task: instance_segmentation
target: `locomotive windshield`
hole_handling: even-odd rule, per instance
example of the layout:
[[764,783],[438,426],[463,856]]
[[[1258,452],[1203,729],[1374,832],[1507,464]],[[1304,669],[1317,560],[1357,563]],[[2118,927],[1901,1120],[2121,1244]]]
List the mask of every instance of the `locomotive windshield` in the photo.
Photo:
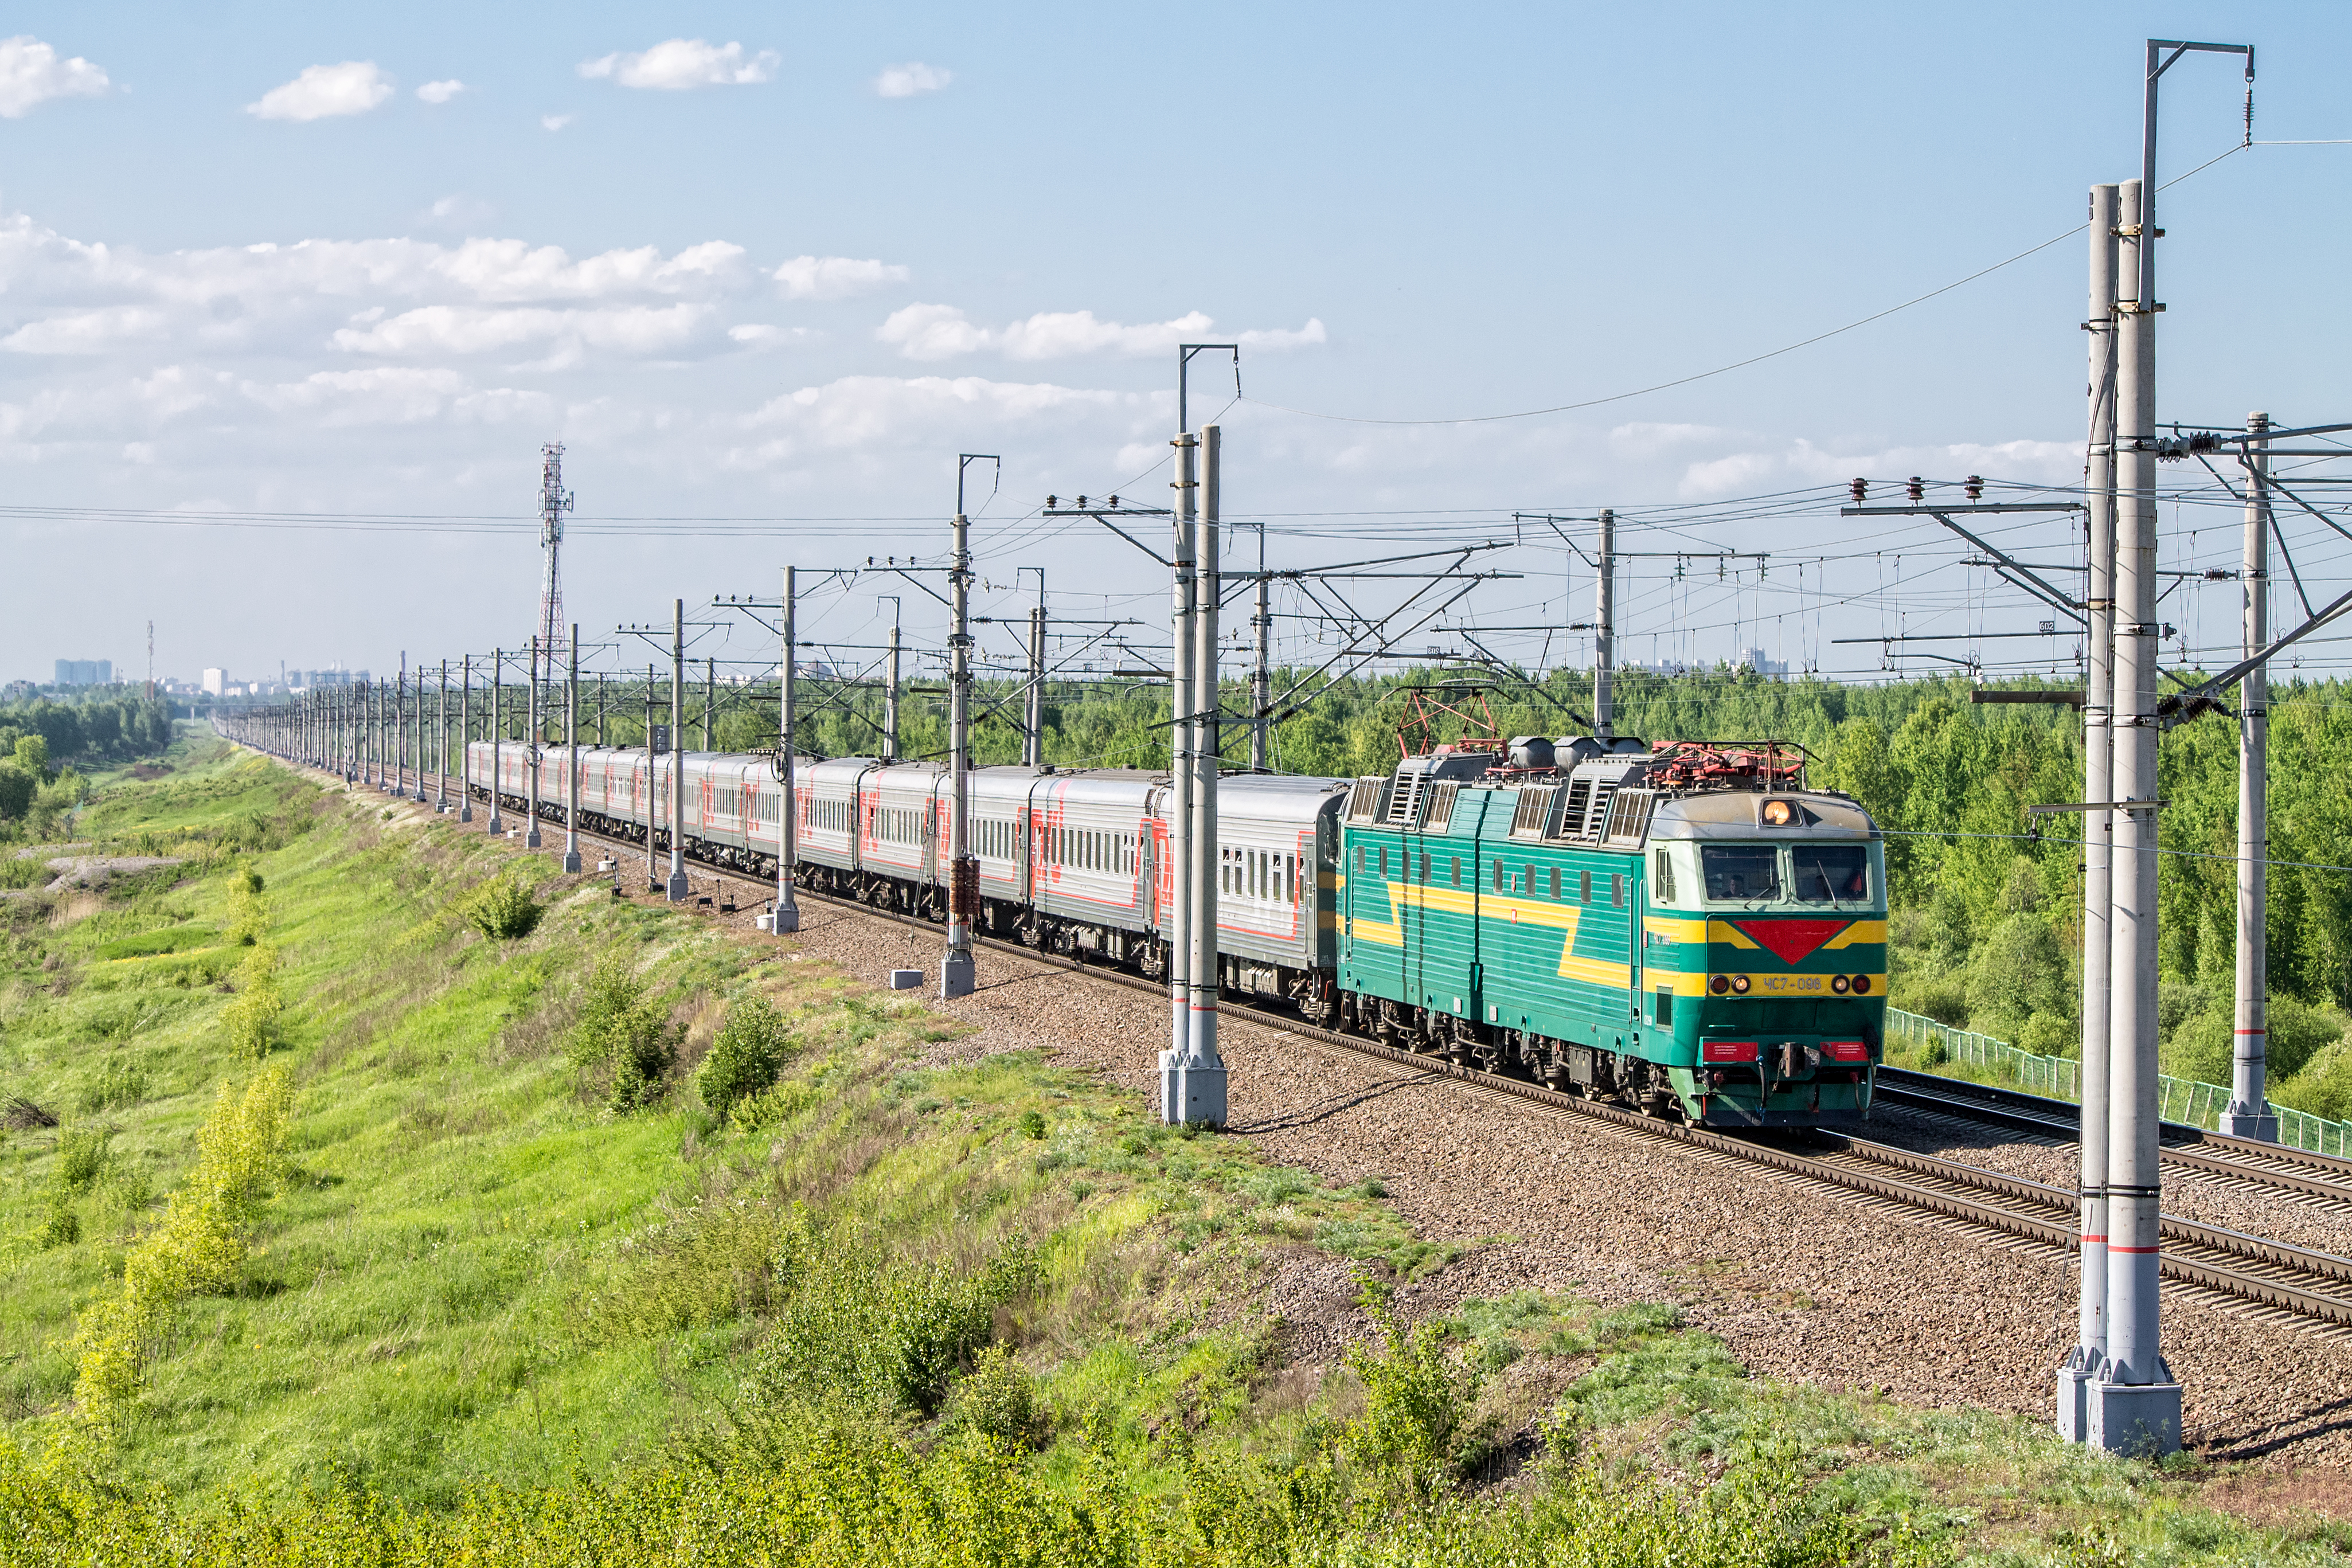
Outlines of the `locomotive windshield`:
[[1778,900],[1780,896],[1780,847],[1775,844],[1707,845],[1700,852],[1707,897],[1712,900],[1753,902]]
[[1795,899],[1808,903],[1853,902],[1867,899],[1869,890],[1867,849],[1862,845],[1801,844],[1790,847]]
[[1699,854],[1706,898],[1711,902],[1748,904],[1780,903],[1844,904],[1870,902],[1872,894],[1871,851],[1867,845],[1853,843],[1802,843],[1789,845],[1753,843],[1717,843],[1700,846]]

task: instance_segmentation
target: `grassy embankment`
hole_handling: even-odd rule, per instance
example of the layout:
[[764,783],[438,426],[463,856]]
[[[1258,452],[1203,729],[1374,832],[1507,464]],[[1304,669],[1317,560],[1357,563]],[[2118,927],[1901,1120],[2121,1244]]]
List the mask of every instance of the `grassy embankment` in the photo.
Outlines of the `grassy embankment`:
[[[1230,1141],[1158,1129],[1129,1099],[1028,1054],[926,1067],[949,1024],[909,1003],[672,912],[629,907],[527,862],[545,907],[530,935],[499,940],[466,920],[467,896],[518,862],[511,851],[369,798],[320,793],[266,764],[218,755],[163,782],[118,784],[85,818],[85,834],[114,848],[185,846],[192,867],[95,894],[1,904],[0,1093],[58,1116],[0,1143],[0,1561],[521,1558],[736,1562],[793,1541],[808,1560],[1152,1562],[1643,1560],[1803,1563],[1983,1552],[2094,1560],[2137,1542],[2179,1560],[2331,1559],[2341,1542],[2320,1523],[2259,1533],[2200,1505],[2201,1472],[2119,1465],[2061,1450],[2031,1423],[1756,1383],[1665,1304],[1605,1312],[1572,1299],[1475,1301],[1326,1369],[1290,1366],[1287,1333],[1248,1303],[1271,1270],[1337,1256],[1361,1270],[1367,1301],[1452,1255],[1410,1235],[1372,1186],[1333,1192]],[[150,1313],[121,1398],[93,1399],[90,1329],[205,1215],[222,1266]],[[725,1108],[704,1103],[697,1059],[755,995],[779,1009],[785,1051],[774,1086]],[[284,1140],[227,1138],[240,1091],[276,1071],[291,1086]],[[275,949],[282,1015],[255,1021],[256,952]]]

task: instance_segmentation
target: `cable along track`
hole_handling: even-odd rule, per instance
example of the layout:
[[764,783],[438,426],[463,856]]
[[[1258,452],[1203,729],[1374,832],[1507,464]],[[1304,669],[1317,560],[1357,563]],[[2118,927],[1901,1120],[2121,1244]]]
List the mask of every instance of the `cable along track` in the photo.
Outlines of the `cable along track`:
[[[1862,1139],[1811,1129],[1801,1135],[1807,1149],[1783,1147],[1676,1123],[1331,1030],[1240,1000],[1225,999],[1219,1010],[1288,1035],[1455,1082],[1470,1092],[1504,1096],[1560,1116],[1683,1145],[1709,1157],[1766,1167],[1779,1175],[1942,1219],[2061,1254],[2078,1250],[2077,1199],[2073,1192]],[[2246,1304],[2300,1325],[2352,1332],[2352,1260],[2171,1216],[2161,1220],[2163,1277],[2225,1305]],[[1165,998],[1164,983],[975,933],[977,946]],[[2011,1125],[2039,1113],[2040,1131],[2064,1124],[2042,1107],[2066,1104],[1999,1090],[1993,1095],[1945,1098],[1956,1109],[2000,1112]],[[926,930],[939,930],[940,922],[798,888],[794,898]],[[2345,1173],[2345,1186],[2326,1185],[2329,1194],[2352,1199],[2352,1162],[2292,1151],[2315,1165]],[[705,874],[773,893],[772,882],[696,861]],[[1892,1099],[1938,1098],[1911,1086],[1927,1075],[1902,1073]],[[2260,1179],[2264,1173],[2230,1157],[2203,1156],[2231,1175]],[[2167,1134],[2195,1134],[2205,1142],[2244,1143],[2166,1124]],[[643,853],[624,840],[582,831],[582,838]],[[2168,1161],[2190,1152],[2167,1145]]]

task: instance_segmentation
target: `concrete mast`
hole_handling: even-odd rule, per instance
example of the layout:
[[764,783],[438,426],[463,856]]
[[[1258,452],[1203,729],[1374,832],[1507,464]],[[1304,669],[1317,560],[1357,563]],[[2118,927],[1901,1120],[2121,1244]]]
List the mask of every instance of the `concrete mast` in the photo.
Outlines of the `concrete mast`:
[[781,614],[780,726],[777,768],[780,785],[778,878],[774,909],[769,924],[772,935],[782,935],[798,931],[800,921],[793,891],[796,859],[797,812],[794,733],[796,717],[793,668],[796,655],[796,568],[783,567]]
[[1613,510],[1602,509],[1598,519],[1593,713],[1595,738],[1606,746],[1614,739],[1613,688],[1614,685],[1614,586],[1613,582],[1614,526]]
[[[2080,1088],[2078,1342],[2058,1372],[2057,1421],[2063,1437],[2081,1442],[2087,1433],[2086,1389],[2105,1350],[2107,1269],[2106,1176],[2107,1163],[2112,812],[2095,810],[2084,813]],[[2116,507],[2115,465],[2116,376],[2117,186],[2093,186],[2089,203],[2088,375],[2089,418],[2084,483],[2088,543],[2088,658],[2084,711],[2085,802],[2111,800],[2112,611]]]
[[[2239,807],[2232,1098],[2218,1123],[2222,1134],[2276,1142],[2279,1122],[2266,1100],[2266,670],[2259,664],[2246,673],[2241,685]],[[2267,491],[2269,415],[2260,411],[2248,414],[2248,430],[2258,436],[2250,445],[2242,570],[2244,653],[2249,659],[2267,645],[2267,549],[2271,513]]]
[[2166,1453],[2179,1447],[2181,1392],[2160,1352],[2157,962],[2158,825],[2156,817],[2158,694],[2155,300],[2142,211],[2143,183],[2125,182],[2119,198],[2119,272],[2135,280],[2134,298],[2118,307],[2117,512],[2114,594],[2114,847],[2111,873],[2111,967],[2107,1353],[2088,1395],[2088,1438],[2113,1452]]
[[671,770],[670,869],[667,887],[667,901],[683,904],[690,892],[683,849],[685,813],[685,781],[683,774],[684,704],[683,599],[674,601],[673,667],[670,745]]
[[566,830],[562,871],[575,874],[584,868],[578,836],[580,766],[577,760],[579,691],[578,649],[578,624],[573,622],[566,650],[568,656],[565,720]]
[[951,622],[950,640],[950,764],[951,798],[947,865],[947,945],[941,959],[940,996],[947,1000],[971,995],[976,983],[971,941],[973,922],[978,913],[977,863],[969,854],[971,646],[968,597],[971,577],[967,516],[961,510],[954,516],[952,560],[950,572]]
[[1162,1122],[1181,1125],[1184,1119],[1181,1069],[1189,1053],[1190,1031],[1193,854],[1192,842],[1195,786],[1195,664],[1197,442],[1189,432],[1181,432],[1171,444],[1175,449],[1174,505],[1172,508],[1171,699],[1171,789],[1167,806],[1168,853],[1164,872],[1171,884],[1164,904],[1170,914],[1163,936],[1171,999],[1171,1046],[1160,1058]]
[[529,798],[524,847],[536,851],[543,845],[540,824],[541,804],[543,797],[542,778],[543,762],[541,661],[543,653],[551,659],[552,652],[535,632],[531,640],[529,685],[526,705],[526,758],[529,779]]

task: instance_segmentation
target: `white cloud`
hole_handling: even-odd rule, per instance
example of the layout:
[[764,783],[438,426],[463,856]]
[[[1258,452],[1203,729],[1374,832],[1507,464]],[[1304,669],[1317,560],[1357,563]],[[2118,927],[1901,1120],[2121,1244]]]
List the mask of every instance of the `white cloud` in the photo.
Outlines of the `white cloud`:
[[739,41],[714,47],[703,39],[673,38],[639,53],[615,53],[580,64],[579,75],[589,79],[610,79],[627,88],[664,90],[683,90],[713,86],[761,84],[772,79],[781,57],[773,50],[763,50],[747,58]]
[[874,80],[874,90],[881,97],[894,99],[907,98],[942,89],[952,81],[952,72],[917,61],[886,67]]
[[770,399],[743,422],[755,439],[726,455],[732,467],[763,467],[805,456],[812,452],[908,448],[935,444],[950,431],[1049,428],[1066,439],[1076,425],[1099,434],[1107,422],[1114,442],[1139,420],[1163,418],[1154,395],[995,381],[975,376],[902,378],[855,375]]
[[560,131],[575,120],[576,116],[569,113],[542,115],[540,122],[543,130],[551,132]]
[[415,96],[425,103],[437,106],[447,103],[467,89],[467,85],[456,78],[427,82],[415,89]]
[[[934,361],[991,349],[1016,361],[1038,361],[1106,352],[1134,357],[1163,352],[1213,328],[1213,319],[1197,310],[1167,321],[1130,325],[1099,320],[1090,311],[1041,312],[997,329],[972,324],[961,309],[945,305],[914,304],[891,314],[876,332],[878,340],[897,346],[904,358]],[[1248,350],[1276,350],[1326,342],[1327,335],[1320,319],[1311,319],[1302,329],[1245,331],[1234,339]]]
[[0,347],[19,353],[53,354],[83,354],[101,352],[130,341],[164,337],[169,322],[163,312],[144,307],[119,306],[58,314],[27,323],[0,340]]
[[[1799,438],[1774,446],[1746,446],[1685,464],[1677,488],[1678,497],[1694,500],[1716,499],[1844,480],[1855,475],[1986,472],[2008,479],[2037,480],[2060,486],[2079,480],[2081,446],[2064,442],[2018,440],[1994,444],[1962,444],[1863,449],[1843,443],[1834,447]],[[1711,432],[1729,445],[1758,439],[1743,432]]]
[[484,354],[521,348],[550,347],[557,363],[576,363],[585,349],[604,349],[641,357],[671,353],[689,346],[705,329],[710,307],[683,303],[670,306],[566,309],[532,307],[500,308],[428,306],[339,329],[331,337],[332,347],[346,352],[405,357]]
[[746,323],[731,326],[727,329],[730,340],[746,347],[759,349],[772,348],[811,335],[806,328],[785,328],[775,324]]
[[799,299],[835,299],[909,279],[911,270],[903,265],[887,264],[877,259],[854,259],[849,257],[803,256],[782,263],[772,274],[784,298]]
[[104,69],[79,57],[60,58],[53,46],[27,35],[0,40],[0,118],[19,119],[41,104],[58,98],[102,95],[111,84]]
[[296,78],[270,90],[247,108],[247,112],[261,119],[301,121],[365,113],[382,105],[394,91],[391,81],[373,62],[347,61],[333,65],[316,65],[305,68]]

